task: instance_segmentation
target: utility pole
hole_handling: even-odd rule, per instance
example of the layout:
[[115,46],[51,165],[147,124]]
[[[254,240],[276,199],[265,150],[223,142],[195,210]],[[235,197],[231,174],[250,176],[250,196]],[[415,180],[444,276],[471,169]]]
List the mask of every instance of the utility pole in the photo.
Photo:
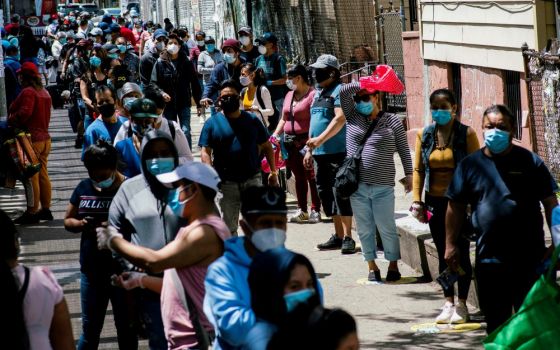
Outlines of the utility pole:
[[3,50],[1,44],[0,46],[0,121],[4,121],[7,120],[7,107],[5,81],[5,72],[3,58]]

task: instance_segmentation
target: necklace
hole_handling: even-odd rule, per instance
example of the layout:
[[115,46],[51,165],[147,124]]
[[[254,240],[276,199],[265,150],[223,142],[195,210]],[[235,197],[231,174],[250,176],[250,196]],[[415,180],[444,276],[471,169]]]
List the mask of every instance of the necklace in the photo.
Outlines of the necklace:
[[308,87],[304,93],[298,98],[296,97],[296,93],[294,90],[294,101],[297,102],[301,101],[303,98],[304,97],[306,96],[310,89],[310,87]]
[[436,125],[435,132],[435,148],[438,150],[442,151],[449,147],[450,144],[453,137],[453,131],[451,131],[448,137],[448,138],[443,146],[440,146],[439,143],[438,131],[438,127]]

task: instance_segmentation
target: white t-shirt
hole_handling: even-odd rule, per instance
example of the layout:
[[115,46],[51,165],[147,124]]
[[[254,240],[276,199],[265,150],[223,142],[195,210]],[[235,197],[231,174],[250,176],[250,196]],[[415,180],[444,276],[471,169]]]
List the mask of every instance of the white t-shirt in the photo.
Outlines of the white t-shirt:
[[[30,272],[28,288],[23,301],[23,311],[31,349],[36,350],[52,350],[49,337],[49,332],[51,325],[55,306],[62,301],[64,296],[62,288],[57,282],[55,277],[49,269],[45,267],[29,267]],[[25,273],[23,265],[19,265],[11,271],[19,278],[20,286],[24,284]]]
[[[175,129],[175,137],[172,138],[177,149],[179,158],[179,163],[183,164],[188,161],[193,161],[194,159],[186,138],[180,126],[177,122],[173,121]],[[113,144],[117,144],[118,142],[128,138],[128,133],[130,125],[130,121],[126,121],[121,127],[118,132],[116,136]],[[169,121],[163,117],[159,130],[171,136],[171,132],[169,126]]]

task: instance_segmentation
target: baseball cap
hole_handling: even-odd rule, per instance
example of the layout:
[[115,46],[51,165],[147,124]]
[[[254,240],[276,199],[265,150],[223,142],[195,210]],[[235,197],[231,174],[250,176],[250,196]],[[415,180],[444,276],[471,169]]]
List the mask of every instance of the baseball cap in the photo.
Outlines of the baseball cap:
[[107,23],[103,22],[99,22],[96,26],[102,30],[106,30],[110,27],[109,26]]
[[75,39],[80,40],[86,39],[86,35],[82,32],[77,32],[79,33],[75,34]]
[[139,85],[135,83],[131,82],[126,82],[122,87],[122,88],[117,91],[117,95],[120,101],[125,96],[130,93],[135,92],[142,94],[142,91]]
[[240,44],[238,40],[234,39],[226,39],[222,45],[222,51],[226,51],[224,50],[228,47],[230,47],[238,51],[240,50]]
[[171,188],[172,184],[180,180],[185,179],[212,189],[217,192],[219,191],[220,177],[214,168],[204,163],[198,162],[187,162],[171,172],[162,174],[156,176],[158,180],[166,187]]
[[338,60],[335,56],[327,54],[326,54],[319,56],[316,62],[309,67],[311,67],[317,69],[323,69],[329,67],[336,68],[334,69],[339,69],[339,65]]
[[[139,98],[134,100],[130,106],[129,112],[133,118],[158,118],[156,103],[151,100],[146,98]],[[128,84],[132,83],[126,83],[125,86]]]
[[242,27],[238,30],[238,34],[245,33],[251,35],[253,34],[252,28],[248,26],[244,26]]
[[262,186],[264,187],[250,187],[241,193],[241,211],[242,215],[253,214],[279,214],[286,215],[287,213],[286,196],[284,191],[278,187]]
[[168,33],[163,29],[156,29],[153,36],[155,40],[163,36],[167,37],[168,35]]
[[103,36],[103,34],[104,34],[102,29],[98,28],[94,28],[90,31],[89,35],[92,36]]
[[115,53],[119,52],[119,50],[117,46],[113,44],[109,43],[103,45],[103,50],[104,48],[107,52],[108,53]]
[[21,65],[21,66],[16,72],[16,73],[28,76],[39,76],[38,68],[37,67],[34,63],[30,62],[26,62]]
[[259,38],[255,40],[257,41],[255,42],[264,44],[268,43],[272,43],[276,44],[278,42],[278,38],[272,33],[270,32],[266,32]]

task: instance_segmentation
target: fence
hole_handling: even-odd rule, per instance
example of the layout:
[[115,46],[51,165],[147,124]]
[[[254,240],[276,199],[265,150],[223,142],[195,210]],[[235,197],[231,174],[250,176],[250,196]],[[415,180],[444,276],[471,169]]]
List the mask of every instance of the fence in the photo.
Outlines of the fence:
[[[529,116],[532,127],[531,134],[533,149],[545,162],[556,180],[560,182],[560,58],[557,54],[543,53],[528,49],[527,45],[522,46],[522,52],[525,65],[525,73],[527,85],[529,105]],[[558,52],[556,49],[550,52]]]

